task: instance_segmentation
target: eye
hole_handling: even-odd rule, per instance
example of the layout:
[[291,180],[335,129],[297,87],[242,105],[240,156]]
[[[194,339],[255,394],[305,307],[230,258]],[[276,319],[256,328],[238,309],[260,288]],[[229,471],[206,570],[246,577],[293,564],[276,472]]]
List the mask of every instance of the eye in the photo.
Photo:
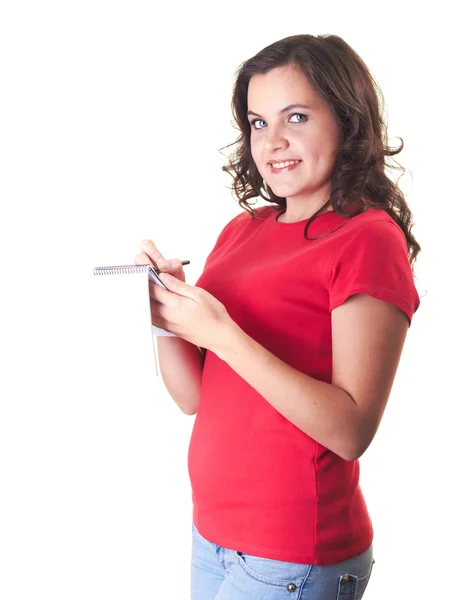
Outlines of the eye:
[[[304,119],[300,121],[293,121],[296,123],[302,123],[309,118],[305,115],[301,113],[292,113],[289,118],[296,116],[297,117],[304,117]],[[260,121],[265,122],[263,119],[255,119],[251,121],[251,125],[255,130],[259,130],[263,128],[264,127],[258,127],[257,128],[256,123]]]

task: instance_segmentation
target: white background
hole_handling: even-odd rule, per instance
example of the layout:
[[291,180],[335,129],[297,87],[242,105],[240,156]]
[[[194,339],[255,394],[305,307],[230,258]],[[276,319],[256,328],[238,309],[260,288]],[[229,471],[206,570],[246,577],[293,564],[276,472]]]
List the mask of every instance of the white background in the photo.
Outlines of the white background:
[[0,11],[0,201],[1,318],[0,507],[0,599],[189,599],[192,494],[187,471],[187,451],[194,418],[180,412],[156,375],[151,352],[147,309],[138,283],[100,280],[91,274],[95,266],[132,263],[143,238],[153,239],[166,256],[188,259],[187,283],[195,283],[222,227],[241,210],[228,189],[232,179],[220,170],[227,157],[218,150],[236,139],[230,107],[233,78],[239,64],[279,38],[301,33],[340,35],[360,54],[375,76],[385,96],[391,146],[404,139],[406,149],[396,158],[409,172],[399,181],[416,220],[413,232],[423,249],[415,266],[422,305],[414,317],[385,416],[375,440],[361,460],[361,482],[375,527],[375,568],[364,600],[439,597],[445,582],[449,495],[444,489],[448,473],[446,406],[448,402],[448,323],[446,315],[447,232],[449,219],[448,168],[449,119],[446,52],[447,38],[437,1],[416,9],[408,2],[370,4],[343,2],[329,4],[293,2],[162,3],[88,0],[30,2],[5,0]]

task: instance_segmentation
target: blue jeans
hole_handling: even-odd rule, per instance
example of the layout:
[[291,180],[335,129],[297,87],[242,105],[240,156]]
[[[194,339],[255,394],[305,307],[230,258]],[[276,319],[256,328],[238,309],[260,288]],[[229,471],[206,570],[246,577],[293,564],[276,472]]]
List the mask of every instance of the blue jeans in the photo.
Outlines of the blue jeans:
[[294,563],[262,558],[218,546],[202,537],[193,523],[192,526],[191,600],[360,600],[368,583],[374,562],[372,546],[362,554],[351,559],[332,565],[322,566]]

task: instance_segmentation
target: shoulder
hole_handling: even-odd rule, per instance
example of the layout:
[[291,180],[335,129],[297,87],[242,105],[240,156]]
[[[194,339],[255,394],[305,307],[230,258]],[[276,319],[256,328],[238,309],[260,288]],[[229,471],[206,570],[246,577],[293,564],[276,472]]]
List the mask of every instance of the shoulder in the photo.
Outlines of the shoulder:
[[407,241],[403,231],[393,218],[384,211],[372,209],[359,215],[352,217],[347,225],[342,228],[334,246],[334,252],[331,258],[330,269],[331,274],[339,272],[345,263],[354,270],[359,263],[361,270],[369,272],[378,272],[381,276],[384,272],[387,277],[388,271],[396,266],[409,273],[411,269],[409,262]]
[[393,225],[401,231],[395,220],[383,209],[368,208],[359,214],[355,214],[354,216],[342,217],[342,219],[348,221],[356,229],[377,223],[388,223]]
[[384,247],[388,244],[393,244],[407,253],[407,242],[403,231],[394,219],[384,210],[369,208],[364,212],[349,218],[342,218],[346,222],[341,234],[343,238],[340,245],[340,251],[337,257],[344,252],[347,247],[361,246]]

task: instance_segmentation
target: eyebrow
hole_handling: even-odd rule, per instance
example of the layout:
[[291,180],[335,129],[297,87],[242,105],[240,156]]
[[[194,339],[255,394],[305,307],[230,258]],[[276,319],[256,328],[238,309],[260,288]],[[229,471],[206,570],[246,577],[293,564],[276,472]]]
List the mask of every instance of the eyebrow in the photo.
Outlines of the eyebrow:
[[[280,110],[280,114],[282,114],[285,112],[294,108],[301,108],[309,110],[312,107],[300,104],[292,104]],[[262,116],[253,111],[249,110],[247,113],[247,116],[253,115],[258,116]]]

